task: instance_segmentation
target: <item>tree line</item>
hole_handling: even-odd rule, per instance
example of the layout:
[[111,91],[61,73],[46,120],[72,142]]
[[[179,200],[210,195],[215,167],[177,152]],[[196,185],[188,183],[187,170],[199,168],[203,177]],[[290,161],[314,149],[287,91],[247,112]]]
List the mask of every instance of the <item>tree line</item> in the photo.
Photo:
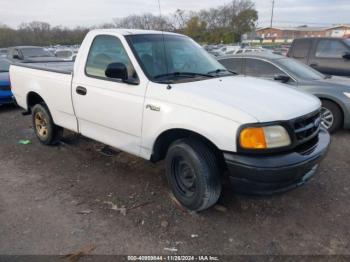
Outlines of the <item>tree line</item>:
[[136,29],[161,30],[181,33],[189,36],[202,43],[231,43],[240,41],[243,34],[250,32],[254,29],[258,18],[258,14],[253,3],[249,0],[234,0],[226,4],[222,5],[215,8],[205,9],[198,11],[193,11],[177,10],[175,13],[164,16],[158,16],[150,13],[139,15],[131,15],[126,17],[114,19],[112,22],[88,28],[86,27],[79,27],[72,29],[65,27],[57,26],[53,27],[49,23],[36,21],[29,23],[23,23],[16,30],[5,25],[0,25],[0,47],[4,47],[20,45],[38,45],[42,46],[57,45],[65,45],[80,44],[88,31],[97,28],[121,28]]

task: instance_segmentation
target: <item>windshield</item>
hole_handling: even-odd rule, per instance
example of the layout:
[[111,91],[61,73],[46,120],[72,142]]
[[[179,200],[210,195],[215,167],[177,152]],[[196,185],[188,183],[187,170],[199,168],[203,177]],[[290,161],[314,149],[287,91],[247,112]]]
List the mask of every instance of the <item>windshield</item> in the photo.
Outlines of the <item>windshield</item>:
[[10,63],[6,60],[0,60],[0,72],[7,72],[9,71]]
[[183,81],[184,79],[191,78],[215,77],[217,76],[232,75],[218,62],[194,41],[184,36],[155,34],[150,35],[134,35],[126,37],[134,53],[145,73],[152,81],[159,82],[170,80],[174,81],[179,80]]
[[48,51],[42,48],[22,48],[21,51],[24,57],[54,57],[54,55]]
[[308,66],[296,60],[289,58],[278,59],[279,64],[280,64],[286,68],[288,72],[303,80],[320,80],[325,78],[325,75],[322,74]]

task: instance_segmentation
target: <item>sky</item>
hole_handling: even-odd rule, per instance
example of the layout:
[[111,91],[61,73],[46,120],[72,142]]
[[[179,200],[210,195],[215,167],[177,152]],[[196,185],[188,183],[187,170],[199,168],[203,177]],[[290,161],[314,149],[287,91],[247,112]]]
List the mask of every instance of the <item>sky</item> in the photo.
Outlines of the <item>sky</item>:
[[[0,0],[0,24],[5,24],[14,28],[23,22],[38,21],[48,22],[54,26],[59,25],[71,27],[80,26],[89,26],[112,22],[113,18],[123,17],[132,14],[141,14],[147,12],[159,14],[158,4],[158,0],[55,0]],[[350,24],[350,0],[275,0],[275,13],[274,26],[292,26],[306,24],[313,26],[326,26],[336,24]],[[230,0],[160,0],[161,4],[162,13],[167,14],[171,13],[178,9],[191,10],[195,11],[201,9],[213,7],[230,2]],[[253,0],[259,13],[259,19],[258,26],[268,26],[270,22],[272,0]]]

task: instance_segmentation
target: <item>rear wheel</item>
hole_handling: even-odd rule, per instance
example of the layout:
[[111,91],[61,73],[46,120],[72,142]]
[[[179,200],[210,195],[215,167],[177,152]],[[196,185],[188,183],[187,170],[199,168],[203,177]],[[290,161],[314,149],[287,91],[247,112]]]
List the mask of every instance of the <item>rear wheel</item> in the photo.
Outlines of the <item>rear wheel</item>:
[[169,149],[166,158],[166,172],[168,181],[175,197],[183,206],[192,211],[201,211],[210,207],[216,203],[220,197],[221,191],[220,170],[215,155],[212,150],[203,143],[199,141],[187,139],[182,139],[173,143]]
[[60,140],[62,136],[63,132],[63,128],[56,126],[53,122],[53,120],[49,111],[46,105],[44,104],[36,104],[32,109],[32,115],[34,130],[36,135],[40,142],[46,145],[53,145],[57,144]]
[[343,117],[342,112],[338,105],[333,102],[326,100],[322,100],[322,108],[321,112],[322,120],[322,125],[331,133],[333,133],[337,131],[342,127],[343,121]]

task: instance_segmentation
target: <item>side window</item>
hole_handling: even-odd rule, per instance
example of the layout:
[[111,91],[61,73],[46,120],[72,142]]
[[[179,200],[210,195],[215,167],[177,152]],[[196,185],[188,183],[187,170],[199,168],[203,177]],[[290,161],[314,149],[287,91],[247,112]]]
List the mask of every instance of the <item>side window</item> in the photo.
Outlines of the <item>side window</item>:
[[268,78],[274,78],[274,76],[279,75],[286,75],[282,71],[275,66],[268,62],[256,59],[246,59],[246,75],[250,76]]
[[91,46],[88,57],[86,65],[86,72],[88,76],[103,78],[109,79],[105,76],[105,72],[109,64],[114,63],[121,63],[125,64],[128,70],[128,74],[129,78],[137,78],[137,76],[133,66],[120,40],[113,36],[104,35],[102,36],[97,36],[94,40]]
[[336,40],[320,40],[318,44],[317,45],[316,52],[315,56],[319,58],[342,58],[342,57],[348,50],[344,44],[340,41]]
[[308,54],[311,47],[311,41],[307,39],[301,39],[299,40],[295,40],[295,43],[293,47],[293,55],[291,55],[295,58],[305,58],[309,55]]
[[229,58],[227,59],[223,59],[219,61],[219,62],[229,70],[233,71],[239,74],[241,74],[241,71],[243,59],[239,58]]

